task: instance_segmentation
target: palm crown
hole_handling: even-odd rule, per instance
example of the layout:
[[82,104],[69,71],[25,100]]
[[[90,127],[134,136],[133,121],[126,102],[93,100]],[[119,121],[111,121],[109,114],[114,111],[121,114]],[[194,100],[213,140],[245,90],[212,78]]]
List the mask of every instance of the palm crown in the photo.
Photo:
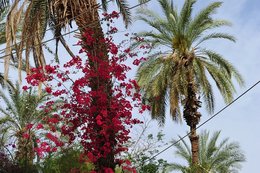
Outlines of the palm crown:
[[138,18],[146,23],[154,29],[150,32],[142,32],[138,35],[146,39],[142,42],[135,43],[136,46],[146,43],[151,44],[153,48],[164,47],[165,51],[156,52],[148,57],[148,60],[142,63],[137,72],[137,80],[143,91],[144,97],[152,107],[151,113],[153,118],[158,119],[160,123],[164,123],[165,115],[165,107],[166,103],[165,99],[169,98],[170,112],[173,119],[177,121],[181,120],[180,108],[181,102],[187,98],[187,87],[190,82],[195,83],[195,92],[201,94],[206,104],[207,110],[211,113],[214,109],[214,99],[212,87],[209,81],[209,76],[212,78],[223,97],[226,102],[230,102],[233,98],[235,92],[235,88],[232,79],[235,78],[239,84],[243,84],[242,77],[231,63],[226,60],[218,53],[212,50],[203,47],[204,42],[215,39],[225,39],[234,42],[235,38],[227,33],[217,32],[213,29],[225,26],[230,26],[230,22],[223,20],[217,20],[212,18],[212,14],[221,6],[222,2],[213,2],[193,17],[192,12],[194,4],[197,0],[186,0],[179,14],[172,1],[166,0],[159,0],[164,16],[162,17],[148,9],[140,9]]
[[[11,7],[7,17],[6,28],[6,40],[7,44],[6,53],[7,55],[11,54],[11,47],[15,47],[17,52],[18,57],[21,67],[21,53],[25,47],[25,51],[27,71],[29,71],[29,56],[32,51],[36,67],[45,65],[45,60],[42,48],[41,43],[46,33],[47,28],[50,27],[56,39],[56,59],[58,62],[57,55],[58,47],[57,47],[59,40],[73,58],[74,55],[66,43],[61,33],[63,28],[64,30],[68,24],[71,26],[72,21],[75,21],[80,29],[85,29],[89,25],[97,25],[99,22],[94,13],[98,14],[99,5],[96,0],[69,0],[54,0],[50,1],[44,0],[36,0],[32,1],[24,0],[25,1],[16,0],[12,2],[9,0],[0,0],[0,14],[4,11],[9,4]],[[129,6],[126,0],[102,0],[101,3],[103,10],[107,10],[108,3],[115,1],[121,13],[126,26],[131,22],[131,19]],[[22,23],[21,41],[20,45],[16,45],[16,32]],[[5,65],[5,77],[7,77],[9,61],[10,61],[9,56],[6,56]],[[147,0],[140,0],[141,4]]]
[[0,131],[2,139],[8,138],[8,142],[14,142],[18,145],[17,147],[18,151],[16,152],[16,156],[20,162],[22,158],[28,158],[31,162],[34,156],[34,152],[33,148],[35,137],[35,130],[29,130],[30,136],[32,136],[28,140],[23,137],[23,135],[27,130],[27,125],[31,123],[31,124],[38,123],[42,121],[43,117],[50,115],[52,113],[47,113],[43,110],[39,110],[39,106],[42,106],[46,101],[48,94],[45,93],[40,96],[31,90],[29,92],[23,91],[22,93],[18,82],[14,88],[9,87],[8,94],[6,94],[2,91],[0,91],[0,97],[5,106],[0,106],[0,124],[1,128]]

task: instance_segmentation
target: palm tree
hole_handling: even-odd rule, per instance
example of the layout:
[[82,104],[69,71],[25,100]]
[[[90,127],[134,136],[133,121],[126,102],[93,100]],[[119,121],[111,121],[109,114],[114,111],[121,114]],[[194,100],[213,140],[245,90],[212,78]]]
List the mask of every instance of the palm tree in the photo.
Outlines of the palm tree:
[[198,163],[199,139],[196,133],[196,127],[199,122],[201,114],[197,111],[201,104],[199,95],[201,95],[206,105],[207,110],[212,113],[214,109],[214,97],[212,87],[209,80],[210,76],[215,83],[223,97],[225,102],[229,103],[233,98],[235,91],[233,80],[234,78],[241,86],[243,83],[242,77],[232,64],[225,60],[222,55],[212,50],[203,47],[205,42],[214,39],[225,39],[234,42],[235,38],[229,34],[217,32],[213,29],[225,26],[229,26],[230,22],[223,20],[216,20],[211,17],[221,5],[221,2],[214,2],[210,4],[205,8],[200,11],[193,17],[192,12],[194,3],[196,3],[196,0],[185,0],[184,4],[179,14],[172,1],[166,0],[159,0],[164,16],[162,17],[148,9],[140,9],[138,18],[143,21],[154,29],[150,32],[146,31],[138,34],[138,36],[146,38],[134,44],[133,47],[138,47],[144,44],[149,44],[154,48],[162,47],[162,50],[148,56],[148,60],[142,63],[139,68],[137,74],[137,81],[141,88],[145,102],[151,106],[151,116],[163,125],[165,121],[165,107],[168,102],[170,106],[170,114],[174,121],[180,122],[182,118],[181,111],[181,106],[183,106],[183,116],[187,124],[190,128],[190,138],[192,146],[192,160],[194,164]]
[[[32,165],[35,154],[34,150],[35,140],[36,135],[34,129],[28,129],[28,124],[32,124],[39,123],[43,117],[47,116],[51,113],[47,113],[43,110],[38,109],[46,100],[47,94],[43,94],[39,96],[39,95],[31,90],[26,92],[27,91],[21,91],[18,83],[15,88],[9,88],[8,95],[1,91],[0,92],[0,97],[5,106],[0,105],[0,112],[1,116],[0,121],[2,138],[6,138],[10,140],[7,142],[11,142],[14,138],[17,150],[15,154],[15,158],[22,166],[27,167]],[[25,138],[24,133],[26,133],[29,135]]]
[[185,160],[188,165],[184,165],[176,163],[169,164],[167,170],[168,172],[173,171],[179,171],[185,173],[194,173],[196,169],[201,173],[224,173],[237,172],[241,167],[241,163],[245,161],[245,157],[240,148],[239,144],[235,142],[229,142],[229,138],[224,139],[220,142],[217,142],[220,135],[220,131],[214,132],[211,138],[208,131],[203,131],[200,135],[200,140],[199,144],[200,146],[199,163],[197,168],[192,167],[192,155],[190,147],[182,138],[181,143],[177,143],[175,146],[177,150],[176,149],[175,155]]
[[[80,30],[80,38],[82,38],[86,30],[90,30],[94,32],[93,36],[97,41],[94,45],[89,46],[83,42],[83,46],[91,55],[96,55],[102,52],[103,56],[98,58],[107,63],[109,58],[107,47],[104,42],[98,42],[98,40],[104,40],[104,35],[99,18],[98,9],[99,11],[99,5],[96,0],[53,0],[49,1],[45,0],[36,0],[32,1],[24,0],[21,5],[20,0],[15,0],[7,18],[7,47],[11,46],[12,44],[16,46],[16,49],[18,53],[17,58],[19,62],[18,68],[20,72],[22,64],[21,49],[25,47],[27,70],[28,74],[30,72],[29,67],[29,53],[32,51],[36,67],[46,65],[41,46],[36,46],[41,42],[44,37],[47,25],[54,26],[53,32],[57,43],[63,40],[61,36],[61,30],[65,28],[69,23],[70,26],[72,21],[75,21]],[[108,110],[110,104],[109,104],[112,92],[112,84],[111,79],[102,79],[99,77],[90,79],[90,87],[93,91],[97,91],[102,86],[107,89],[105,90],[108,100]],[[130,23],[130,13],[127,1],[125,0],[110,0],[117,4],[125,22],[126,26]],[[22,37],[21,36],[22,41],[20,45],[15,44],[15,34],[13,34],[19,21],[23,8],[26,8],[23,24]],[[115,168],[115,160],[113,151],[105,158],[101,158],[98,162],[97,169],[104,167]],[[89,60],[90,66],[93,70],[97,71],[100,62],[93,62]],[[5,77],[7,77],[9,60],[10,62],[10,57],[5,58]],[[106,11],[109,0],[102,0],[101,3],[102,8]],[[99,100],[96,98],[92,98],[93,105],[100,104],[95,100]],[[10,2],[5,0],[1,0],[0,6],[4,2]],[[6,53],[10,54],[10,49],[6,49]],[[141,3],[147,0],[139,0]],[[32,33],[36,34],[32,37],[31,37]],[[19,77],[21,80],[21,71]],[[96,115],[100,114],[96,111]]]

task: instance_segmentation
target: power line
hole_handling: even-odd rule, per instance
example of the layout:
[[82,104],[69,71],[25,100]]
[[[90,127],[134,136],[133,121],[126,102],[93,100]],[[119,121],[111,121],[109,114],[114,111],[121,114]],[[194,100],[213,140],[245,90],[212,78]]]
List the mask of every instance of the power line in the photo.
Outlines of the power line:
[[[221,109],[216,113],[209,118],[201,124],[200,125],[196,127],[196,130],[200,128],[204,125],[210,121],[226,109],[242,97],[255,87],[260,83],[260,80],[258,81],[245,91],[231,102]],[[164,149],[153,156],[145,160],[144,159],[144,163],[150,161],[156,157],[169,149],[181,141],[185,138],[189,136],[191,134],[190,132],[188,133],[175,142]],[[137,168],[140,167],[139,165]]]
[[[31,48],[42,45],[43,44],[45,44],[53,40],[61,37],[64,36],[68,35],[77,31],[81,29],[83,29],[79,27],[76,29],[71,31],[58,36],[52,38],[44,41],[36,45],[29,47]],[[136,5],[133,6],[127,9],[131,10],[135,8],[145,4],[151,1],[152,0],[148,0],[146,1],[145,1]],[[102,21],[106,19],[108,17],[105,17],[97,21],[95,21],[85,26],[86,27],[90,26],[94,24]],[[3,57],[11,56],[12,54],[17,52],[16,50],[15,52],[8,54],[5,55],[1,57],[0,58],[5,58]],[[25,48],[24,48],[20,51],[22,52],[27,49]],[[7,48],[0,50],[0,52],[6,49]],[[25,40],[22,40],[18,43],[20,43]],[[11,46],[8,48],[13,47],[15,46]],[[113,1],[111,0],[107,2]],[[81,15],[83,14],[85,13],[81,13]],[[27,38],[28,40],[28,37]]]

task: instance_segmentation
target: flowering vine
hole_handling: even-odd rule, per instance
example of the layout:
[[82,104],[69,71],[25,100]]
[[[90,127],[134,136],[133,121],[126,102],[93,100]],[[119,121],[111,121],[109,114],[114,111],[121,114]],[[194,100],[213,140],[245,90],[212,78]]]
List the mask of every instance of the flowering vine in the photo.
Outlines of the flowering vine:
[[[31,69],[31,73],[26,78],[27,82],[32,86],[38,86],[45,83],[45,91],[53,96],[49,100],[42,108],[47,112],[53,109],[57,109],[56,113],[49,117],[44,118],[45,124],[36,124],[35,128],[39,130],[47,126],[49,130],[45,137],[52,143],[44,141],[37,141],[39,145],[35,150],[41,155],[45,152],[55,152],[57,148],[66,144],[60,140],[62,136],[67,136],[69,144],[75,140],[79,140],[84,149],[84,154],[88,161],[96,165],[96,169],[91,172],[103,172],[112,173],[117,165],[130,172],[135,172],[128,160],[123,160],[119,157],[121,153],[127,151],[125,144],[129,139],[130,128],[135,124],[142,123],[137,119],[132,118],[132,111],[134,107],[138,107],[140,113],[150,108],[146,105],[142,104],[138,86],[135,80],[127,78],[126,73],[132,69],[124,63],[129,59],[132,59],[134,65],[139,65],[141,61],[145,61],[144,57],[138,58],[137,53],[133,53],[130,48],[124,48],[122,44],[116,45],[113,41],[113,34],[117,32],[116,28],[110,26],[106,39],[97,39],[91,29],[86,29],[78,45],[82,46],[79,52],[83,57],[77,56],[73,57],[61,67],[58,65],[47,65],[43,67]],[[110,56],[109,60],[102,58],[105,52],[94,52],[88,51],[87,47],[94,46],[102,42],[106,44],[106,48],[107,52]],[[113,22],[113,18],[118,18],[118,13],[114,12],[111,14],[105,14],[107,22]],[[106,162],[106,167],[102,166],[102,162]],[[24,86],[23,89],[27,90],[29,86]],[[58,101],[59,104],[53,104]],[[61,134],[57,133],[57,129]],[[145,50],[145,47],[140,48]]]

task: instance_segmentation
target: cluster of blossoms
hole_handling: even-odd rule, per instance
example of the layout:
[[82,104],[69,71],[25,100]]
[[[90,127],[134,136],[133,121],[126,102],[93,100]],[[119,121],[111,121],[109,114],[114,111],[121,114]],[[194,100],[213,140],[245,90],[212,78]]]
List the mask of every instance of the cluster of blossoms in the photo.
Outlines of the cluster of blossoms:
[[[122,46],[114,44],[112,35],[104,39],[96,39],[94,31],[87,28],[78,44],[82,46],[79,54],[84,54],[88,58],[83,58],[76,56],[66,63],[62,67],[58,66],[47,65],[44,67],[32,69],[26,80],[32,86],[37,86],[43,83],[46,85],[45,91],[53,96],[45,105],[41,107],[46,113],[51,112],[55,109],[56,113],[44,118],[45,126],[51,131],[46,134],[47,139],[52,141],[52,145],[45,141],[39,142],[39,147],[35,149],[41,156],[43,152],[53,152],[57,150],[57,147],[61,147],[65,144],[60,140],[60,136],[67,136],[70,144],[76,139],[80,141],[85,151],[84,155],[87,157],[88,161],[95,165],[99,165],[99,170],[106,172],[113,172],[112,167],[118,165],[131,172],[135,172],[130,163],[117,157],[123,152],[128,150],[124,145],[128,140],[131,126],[135,124],[142,123],[137,119],[132,118],[132,111],[134,107],[138,107],[140,113],[150,108],[142,104],[138,86],[136,81],[127,78],[126,74],[131,68],[125,64],[125,60],[132,59],[134,65],[139,65],[140,62],[146,59],[140,58],[128,48],[121,50]],[[106,52],[100,52],[88,51],[97,44],[101,44],[106,45]],[[114,12],[110,15],[106,14],[107,20],[111,22],[112,19],[118,17],[118,13]],[[101,163],[112,159],[113,163],[111,167],[102,167]],[[71,76],[75,73],[71,69],[77,69],[77,77],[74,81]],[[43,124],[36,124],[35,126],[38,130],[43,128]],[[117,28],[111,27],[111,34],[117,32]],[[106,60],[106,53],[111,56]],[[23,89],[26,90],[28,87],[24,85]],[[57,129],[61,134],[57,135]],[[59,100],[58,105],[54,102]],[[69,85],[69,87],[64,86]]]

